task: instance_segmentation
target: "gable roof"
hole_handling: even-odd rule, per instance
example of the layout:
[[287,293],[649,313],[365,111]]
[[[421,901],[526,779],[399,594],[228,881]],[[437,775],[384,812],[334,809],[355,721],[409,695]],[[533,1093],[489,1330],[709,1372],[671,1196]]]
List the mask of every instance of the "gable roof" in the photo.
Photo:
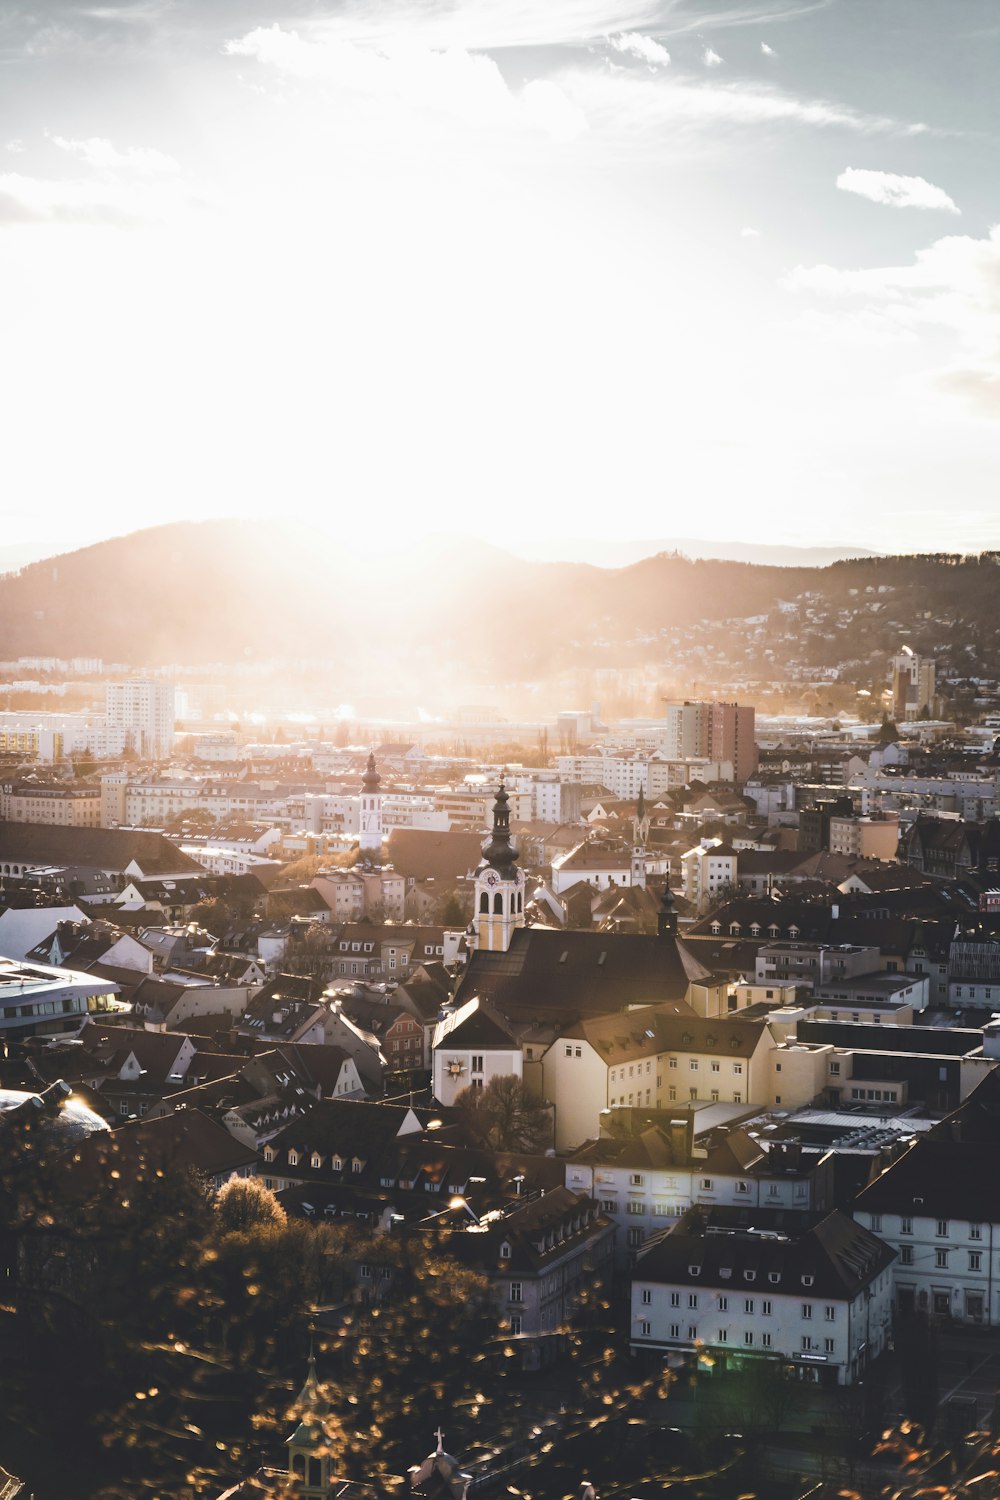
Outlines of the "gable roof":
[[71,866],[122,872],[134,861],[146,877],[180,874],[204,875],[205,871],[195,860],[183,853],[161,834],[144,830],[80,828],[76,827],[2,822],[0,826],[0,860],[32,865]]
[[595,932],[564,932],[537,927],[516,929],[507,952],[473,951],[456,997],[459,1003],[472,994],[488,1000],[512,1020],[549,1016],[602,1015],[634,1005],[686,1000],[689,982],[704,982],[710,976],[687,948],[675,939],[653,935]]

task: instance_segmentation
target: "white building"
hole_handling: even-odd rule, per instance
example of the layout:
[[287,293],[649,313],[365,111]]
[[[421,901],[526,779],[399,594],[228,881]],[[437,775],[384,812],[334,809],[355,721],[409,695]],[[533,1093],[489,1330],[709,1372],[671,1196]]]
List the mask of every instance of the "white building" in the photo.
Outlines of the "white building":
[[719,838],[705,839],[681,856],[682,886],[684,896],[702,913],[707,912],[731,889],[736,888],[738,857],[731,846],[723,845]]
[[434,1030],[432,1046],[432,1079],[434,1096],[444,1107],[452,1104],[465,1088],[482,1088],[494,1078],[512,1075],[520,1079],[523,1075],[522,1047],[499,1015],[485,1002],[474,998],[437,1024]]
[[839,1210],[799,1234],[789,1227],[789,1215],[779,1221],[759,1210],[750,1229],[742,1227],[743,1217],[724,1210],[709,1214],[694,1208],[668,1233],[655,1239],[639,1255],[632,1280],[630,1342],[632,1351],[653,1350],[719,1368],[752,1356],[796,1367],[802,1379],[831,1386],[854,1384],[885,1347],[890,1331],[894,1250]]
[[127,742],[142,758],[157,760],[168,758],[173,750],[175,727],[175,707],[174,688],[172,684],[143,678],[131,678],[121,682],[109,682],[106,686],[106,721],[109,730],[124,731]]

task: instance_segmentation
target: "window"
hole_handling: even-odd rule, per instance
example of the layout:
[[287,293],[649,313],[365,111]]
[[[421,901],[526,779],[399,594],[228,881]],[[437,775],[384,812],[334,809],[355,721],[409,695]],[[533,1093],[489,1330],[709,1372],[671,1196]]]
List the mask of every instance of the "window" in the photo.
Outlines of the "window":
[[718,1330],[718,1335],[717,1342],[722,1343],[728,1343],[728,1329],[723,1328]]
[[706,1179],[701,1179],[700,1184],[701,1189],[705,1191],[712,1191],[713,1187],[713,1179],[705,1178]]
[[728,1297],[725,1295],[720,1295],[718,1302],[719,1309],[724,1311],[728,1309]]
[[755,1303],[753,1298],[747,1298],[744,1302],[744,1312],[752,1315],[755,1310]]
[[522,1302],[522,1283],[519,1281],[511,1281],[510,1286],[509,1302]]
[[720,1065],[718,1061],[711,1061],[711,1071],[714,1073],[720,1073]]
[[800,1342],[801,1351],[810,1351],[812,1348],[812,1339],[808,1336],[802,1336]]
[[981,1240],[982,1236],[982,1228],[981,1224],[975,1223],[970,1223],[969,1230],[969,1239],[976,1241]]
[[826,1353],[833,1353],[835,1349],[835,1339],[828,1337],[824,1339],[824,1348]]
[[631,1216],[645,1216],[645,1204],[640,1200],[632,1200],[627,1203],[627,1214]]
[[652,1301],[652,1293],[651,1289],[646,1288],[642,1290],[641,1296],[641,1300],[644,1305],[650,1305]]
[[687,1338],[694,1341],[697,1337],[697,1325],[688,1325],[687,1334]]
[[825,1321],[834,1321],[836,1317],[836,1305],[825,1305]]
[[360,1267],[360,1274],[363,1279],[371,1279],[372,1275],[372,1267],[368,1264],[362,1264]]
[[514,1336],[520,1336],[522,1329],[522,1318],[520,1314],[510,1314],[509,1321],[510,1333]]
[[763,1348],[770,1348],[772,1345],[772,1337],[771,1333],[766,1331],[761,1334],[761,1343]]
[[644,1178],[642,1174],[636,1173],[632,1173],[629,1180],[630,1186],[639,1187],[643,1186]]
[[698,1296],[695,1292],[688,1295],[688,1308],[696,1310],[698,1307]]
[[614,1214],[617,1210],[617,1200],[613,1199],[602,1199],[600,1205],[602,1214]]
[[908,1235],[913,1233],[913,1221],[911,1217],[902,1216],[900,1220],[900,1233]]
[[943,1249],[939,1249],[935,1251],[935,1267],[941,1269],[946,1269],[948,1264],[948,1251]]
[[689,1062],[689,1071],[697,1071],[699,1067],[699,1063],[697,1059],[691,1059]]
[[511,1255],[511,1247],[509,1243],[505,1242],[500,1245],[500,1259],[510,1259]]
[[882,1216],[878,1214],[871,1214],[871,1230],[876,1233],[880,1233],[882,1230]]
[[750,1193],[750,1186],[746,1181],[738,1180],[735,1186],[736,1193],[739,1195],[744,1195]]
[[751,1347],[754,1343],[754,1334],[751,1330],[744,1333],[744,1344]]
[[809,1303],[803,1303],[801,1306],[801,1317],[806,1320],[811,1320],[813,1315],[813,1304]]
[[968,1269],[971,1271],[980,1271],[982,1268],[982,1251],[970,1251],[968,1255]]
[[940,1219],[936,1223],[936,1235],[940,1237],[948,1237],[948,1221]]
[[651,1334],[651,1323],[648,1321],[641,1321],[639,1327],[640,1335],[644,1337],[649,1337]]
[[479,1073],[483,1072],[483,1055],[473,1055],[471,1059],[471,1071],[474,1073]]
[[670,1293],[670,1305],[673,1307],[679,1307],[681,1300],[680,1293],[675,1291]]
[[913,1247],[909,1245],[903,1245],[900,1249],[900,1263],[903,1265],[913,1265]]
[[627,1232],[627,1244],[629,1248],[637,1248],[642,1244],[643,1238],[643,1230],[640,1228],[630,1228]]
[[761,1305],[761,1314],[764,1316],[772,1316],[772,1302],[768,1299],[763,1299]]
[[733,1064],[733,1074],[738,1076],[743,1074],[743,1065],[740,1061]]

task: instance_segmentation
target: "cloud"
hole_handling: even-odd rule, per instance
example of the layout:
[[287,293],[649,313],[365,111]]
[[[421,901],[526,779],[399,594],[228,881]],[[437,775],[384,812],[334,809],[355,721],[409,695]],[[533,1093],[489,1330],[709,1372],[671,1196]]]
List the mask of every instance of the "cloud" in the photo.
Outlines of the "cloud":
[[632,55],[645,61],[653,66],[666,65],[670,63],[670,54],[662,45],[651,38],[638,33],[623,33],[609,38],[611,46],[620,53]]
[[765,57],[772,58],[777,56],[776,50],[767,43],[762,41],[760,45],[761,52]]
[[115,186],[90,182],[45,180],[9,173],[0,175],[0,227],[21,224],[71,224],[135,228],[149,219],[126,199]]
[[530,81],[519,94],[511,91],[493,59],[458,48],[441,51],[409,41],[375,47],[332,37],[311,41],[276,25],[255,30],[224,45],[227,55],[252,58],[283,76],[332,84],[339,90],[396,101],[410,107],[455,116],[468,125],[487,127],[525,127],[539,129],[559,140],[569,140],[586,127],[585,117],[556,84],[546,80]]
[[927,377],[938,390],[962,399],[980,414],[1000,418],[1000,225],[982,239],[965,236],[946,236],[918,252],[911,263],[885,267],[841,269],[825,265],[798,267],[784,283],[789,290],[814,293],[821,298],[836,298],[848,308],[837,317],[878,319],[900,332],[917,333],[928,328],[947,331],[966,356],[943,368],[930,371]]
[[706,67],[713,68],[720,66],[723,61],[722,57],[710,47],[706,47],[703,53],[702,60]]
[[124,170],[142,175],[153,175],[178,172],[179,166],[175,159],[159,151],[148,148],[128,148],[123,151],[115,148],[108,139],[97,137],[79,140],[53,135],[48,138],[59,148],[75,156],[93,168],[104,171]]
[[23,152],[25,148],[23,140],[19,138],[12,138],[5,143],[5,149],[12,154],[19,154]]
[[748,226],[743,226],[740,231],[740,236],[744,238],[760,238],[760,231],[755,228]]
[[863,197],[873,202],[901,208],[910,207],[939,210],[959,214],[960,210],[948,194],[919,176],[905,176],[873,170],[848,168],[836,180],[837,188]]
[[631,135],[681,128],[709,132],[745,126],[766,127],[790,123],[819,128],[840,128],[859,135],[914,135],[927,127],[903,123],[888,117],[865,114],[828,100],[801,98],[767,84],[707,81],[700,77],[663,72],[653,75],[637,70],[608,70],[602,73],[576,68],[563,70],[558,83],[584,113],[592,130],[604,129],[611,133]]

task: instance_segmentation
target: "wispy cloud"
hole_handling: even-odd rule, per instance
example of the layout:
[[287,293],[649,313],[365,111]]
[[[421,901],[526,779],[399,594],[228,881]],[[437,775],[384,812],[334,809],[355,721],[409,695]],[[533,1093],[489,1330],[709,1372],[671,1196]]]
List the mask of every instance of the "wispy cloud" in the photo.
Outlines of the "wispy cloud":
[[0,227],[23,224],[72,224],[134,228],[149,221],[114,185],[89,181],[55,181],[9,173],[0,175]]
[[773,58],[777,56],[776,50],[767,43],[762,41],[760,45],[761,54],[769,58]]
[[653,66],[663,66],[670,63],[670,55],[666,48],[652,38],[639,33],[623,33],[609,38],[611,46],[620,53],[631,55],[644,61]]
[[51,134],[50,139],[54,145],[83,161],[90,167],[103,171],[121,171],[134,172],[144,176],[178,172],[179,168],[177,161],[171,156],[151,148],[127,148],[121,151],[105,138],[95,137],[78,140]]
[[906,176],[874,170],[848,168],[836,180],[837,189],[856,194],[876,203],[902,208],[909,207],[939,210],[959,215],[960,211],[948,193],[919,176]]
[[702,55],[702,61],[706,67],[713,68],[720,66],[724,60],[716,51],[710,47],[706,47]]

